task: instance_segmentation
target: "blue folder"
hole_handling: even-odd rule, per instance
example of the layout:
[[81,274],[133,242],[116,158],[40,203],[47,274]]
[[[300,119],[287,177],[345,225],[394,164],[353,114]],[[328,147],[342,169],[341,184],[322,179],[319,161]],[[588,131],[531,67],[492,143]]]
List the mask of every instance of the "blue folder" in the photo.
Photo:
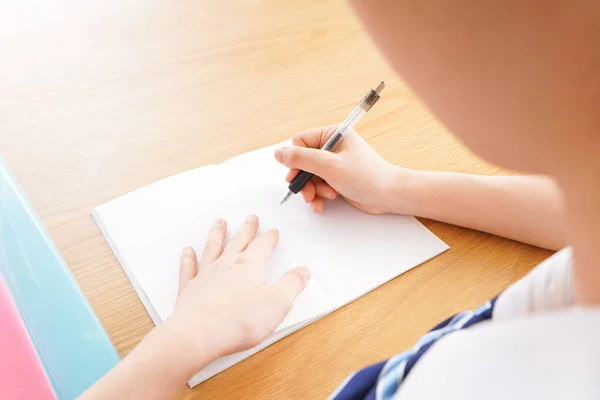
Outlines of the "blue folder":
[[76,398],[114,366],[120,359],[103,328],[80,289],[35,211],[2,158],[0,156],[0,272],[4,277],[43,364],[59,399],[68,400]]

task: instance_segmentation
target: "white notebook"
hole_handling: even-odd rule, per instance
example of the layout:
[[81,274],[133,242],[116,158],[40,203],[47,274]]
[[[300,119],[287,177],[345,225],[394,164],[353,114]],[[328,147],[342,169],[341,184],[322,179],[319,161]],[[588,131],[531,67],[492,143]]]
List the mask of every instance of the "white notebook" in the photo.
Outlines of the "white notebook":
[[261,229],[279,228],[280,240],[267,266],[267,279],[272,282],[293,266],[305,265],[310,268],[312,275],[309,285],[296,301],[289,315],[268,339],[255,348],[219,359],[195,375],[188,384],[194,386],[237,363],[278,340],[354,300],[399,275],[448,249],[447,245],[411,216],[372,216],[353,209],[342,200],[328,201],[323,214],[315,215],[298,194],[282,207],[279,202],[286,189],[284,178],[287,170],[273,159],[274,146],[240,155],[220,164],[201,167],[169,177],[117,198],[96,208],[93,216],[155,324],[167,318],[172,312],[177,295],[179,259],[183,246],[192,246],[200,252],[211,226],[217,218],[225,218],[231,231],[236,230],[248,214],[253,213],[259,217]]

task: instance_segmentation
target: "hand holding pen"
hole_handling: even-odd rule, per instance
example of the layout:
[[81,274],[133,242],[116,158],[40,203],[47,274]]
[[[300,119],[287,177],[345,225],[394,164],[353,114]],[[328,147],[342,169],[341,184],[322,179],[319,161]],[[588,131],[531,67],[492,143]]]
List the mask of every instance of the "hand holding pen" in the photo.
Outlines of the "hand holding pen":
[[[335,151],[344,138],[380,98],[380,93],[386,85],[383,81],[376,88],[369,91],[352,111],[348,117],[337,128],[331,136],[325,143],[321,149],[325,151],[331,152]],[[281,201],[281,206],[294,195],[301,191],[304,187],[312,178],[314,174],[307,171],[301,170],[293,179],[290,183],[286,194]]]
[[363,211],[374,214],[386,213],[395,211],[387,204],[396,182],[408,172],[383,160],[364,139],[350,128],[345,131],[342,140],[338,140],[335,152],[324,151],[323,147],[341,130],[342,125],[322,128],[315,128],[297,134],[293,139],[293,146],[277,149],[274,155],[278,161],[290,169],[286,181],[291,183],[299,174],[301,170],[315,175],[309,179],[300,191],[305,201],[312,204],[314,211],[318,213],[323,210],[325,200],[334,198],[340,195],[350,204]]

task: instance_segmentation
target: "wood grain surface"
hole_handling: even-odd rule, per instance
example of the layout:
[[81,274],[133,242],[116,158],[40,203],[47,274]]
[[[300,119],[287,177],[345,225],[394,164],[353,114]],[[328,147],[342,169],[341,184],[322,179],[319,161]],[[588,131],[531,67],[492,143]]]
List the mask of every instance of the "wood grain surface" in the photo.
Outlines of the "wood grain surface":
[[[0,150],[32,202],[122,356],[126,355],[152,327],[151,321],[90,215],[93,207],[161,178],[284,140],[302,129],[341,121],[367,89],[384,79],[389,84],[381,100],[357,129],[386,159],[410,168],[496,174],[503,172],[479,160],[458,143],[417,100],[408,87],[393,73],[369,41],[345,2],[338,0],[231,0],[174,1],[158,0],[82,1],[0,0]],[[183,387],[179,398],[309,399],[326,397],[344,377],[356,369],[408,348],[427,329],[456,311],[477,306],[519,278],[550,253],[533,247],[437,222],[422,221],[452,249],[191,390]]]

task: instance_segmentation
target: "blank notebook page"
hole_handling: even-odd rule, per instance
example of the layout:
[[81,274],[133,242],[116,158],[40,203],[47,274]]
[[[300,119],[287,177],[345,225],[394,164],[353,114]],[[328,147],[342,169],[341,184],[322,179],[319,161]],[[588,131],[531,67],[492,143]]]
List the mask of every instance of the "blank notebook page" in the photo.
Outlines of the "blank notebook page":
[[209,230],[217,218],[225,218],[231,231],[236,231],[248,214],[257,214],[261,229],[277,228],[280,232],[280,240],[267,267],[267,281],[272,282],[293,266],[306,265],[311,269],[312,277],[308,287],[296,301],[292,311],[270,338],[255,349],[220,359],[196,376],[189,384],[194,385],[229,367],[273,342],[359,297],[408,270],[446,250],[448,246],[411,216],[368,215],[349,206],[342,200],[328,201],[324,212],[317,216],[297,195],[282,207],[279,202],[286,187],[283,179],[287,171],[275,161],[270,147],[241,155],[220,164],[197,168],[157,182],[120,197],[95,209],[94,217],[155,323],[167,318],[173,310],[177,293],[179,258],[184,245],[201,251]]

